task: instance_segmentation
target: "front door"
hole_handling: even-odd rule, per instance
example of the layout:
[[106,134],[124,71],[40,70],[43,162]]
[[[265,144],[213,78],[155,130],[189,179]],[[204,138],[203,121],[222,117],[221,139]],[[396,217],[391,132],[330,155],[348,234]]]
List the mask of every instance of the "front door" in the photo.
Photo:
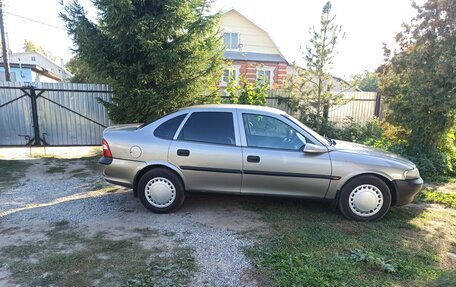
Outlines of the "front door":
[[237,119],[234,115],[235,109],[227,111],[194,112],[190,115],[178,134],[177,138],[171,143],[168,154],[169,161],[176,166],[178,166],[184,175],[186,184],[186,190],[203,191],[240,192],[242,173],[242,151],[239,136],[237,136],[234,127],[237,126]]
[[274,116],[250,113],[241,113],[238,119],[241,123],[241,130],[246,132],[242,134],[243,154],[243,176],[241,192],[252,194],[267,194],[324,198],[331,179],[331,165],[328,153],[312,154],[307,154],[302,151],[305,144],[312,141],[282,120],[280,115]]

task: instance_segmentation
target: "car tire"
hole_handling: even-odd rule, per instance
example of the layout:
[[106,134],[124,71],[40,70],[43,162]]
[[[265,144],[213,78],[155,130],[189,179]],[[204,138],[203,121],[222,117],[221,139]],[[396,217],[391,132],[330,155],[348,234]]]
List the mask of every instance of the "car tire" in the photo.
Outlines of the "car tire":
[[178,209],[183,204],[185,197],[185,192],[183,184],[179,176],[170,170],[162,168],[157,168],[149,171],[142,175],[138,183],[138,194],[141,201],[144,206],[151,211],[157,213],[169,213]]
[[373,221],[378,220],[385,216],[389,210],[391,205],[391,193],[387,184],[381,178],[371,175],[366,175],[355,178],[344,185],[340,192],[339,201],[339,208],[341,212],[345,217],[358,221]]

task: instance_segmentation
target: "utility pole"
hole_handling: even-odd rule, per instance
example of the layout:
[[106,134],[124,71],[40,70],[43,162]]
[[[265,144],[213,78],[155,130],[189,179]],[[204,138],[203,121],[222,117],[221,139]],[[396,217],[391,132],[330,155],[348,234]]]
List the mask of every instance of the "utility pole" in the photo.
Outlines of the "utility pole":
[[0,0],[0,26],[1,40],[2,46],[3,62],[5,73],[5,80],[7,81],[11,81],[10,66],[9,61],[8,48],[5,33],[6,35],[3,13],[3,2],[4,1]]

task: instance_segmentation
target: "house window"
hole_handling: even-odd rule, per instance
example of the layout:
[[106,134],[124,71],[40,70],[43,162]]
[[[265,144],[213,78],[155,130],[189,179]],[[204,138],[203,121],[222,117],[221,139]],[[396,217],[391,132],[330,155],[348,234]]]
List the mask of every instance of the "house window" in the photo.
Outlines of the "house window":
[[257,79],[261,79],[264,82],[269,85],[272,85],[274,82],[274,68],[272,67],[258,67],[257,70]]
[[223,72],[220,84],[222,86],[226,86],[231,79],[234,79],[235,82],[238,83],[239,75],[239,67],[237,66],[227,66],[226,68],[225,66],[224,72]]
[[32,61],[36,61],[36,57],[34,56],[32,56],[31,59]]
[[227,50],[239,50],[239,33],[224,33],[224,43],[226,47]]

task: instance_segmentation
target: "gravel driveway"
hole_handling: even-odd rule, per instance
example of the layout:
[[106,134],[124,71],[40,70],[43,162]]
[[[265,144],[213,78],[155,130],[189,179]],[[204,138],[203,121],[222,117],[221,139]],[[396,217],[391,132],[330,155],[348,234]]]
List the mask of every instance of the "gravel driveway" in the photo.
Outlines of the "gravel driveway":
[[[36,267],[49,261],[45,254],[53,252],[58,255],[76,252],[88,247],[83,245],[102,233],[104,240],[129,240],[135,244],[140,243],[142,250],[159,250],[154,257],[167,256],[175,250],[190,250],[196,267],[184,285],[195,286],[255,286],[259,285],[253,268],[243,252],[244,247],[252,246],[256,234],[268,232],[268,228],[255,212],[248,209],[247,205],[258,199],[248,197],[195,194],[190,196],[179,211],[171,214],[159,215],[148,212],[132,194],[131,190],[113,186],[104,182],[101,178],[101,167],[96,164],[94,158],[74,160],[42,159],[28,160],[16,170],[9,171],[18,179],[0,186],[0,250],[4,254],[0,262],[0,286],[36,284],[33,278],[25,279],[18,275],[25,261],[33,274],[41,276],[44,283],[51,286],[60,282],[67,282],[64,274],[53,274],[53,270],[44,272]],[[88,284],[97,285],[111,284],[120,286],[127,284],[122,280],[130,278],[111,279],[116,277],[115,271],[101,271],[101,280],[96,274]],[[70,242],[68,233],[87,238],[87,242],[74,240]],[[60,233],[60,226],[66,226],[65,238],[53,236]],[[17,246],[22,247],[22,253],[11,253]],[[31,243],[44,242],[39,249]],[[102,259],[109,256],[100,253],[95,255]],[[54,244],[57,249],[45,249]],[[179,260],[171,266],[181,266]],[[57,279],[54,283],[51,275],[55,275]],[[24,250],[31,251],[24,256]],[[136,284],[135,278],[129,284]],[[0,161],[3,166],[8,161]],[[82,267],[73,272],[78,273]]]

